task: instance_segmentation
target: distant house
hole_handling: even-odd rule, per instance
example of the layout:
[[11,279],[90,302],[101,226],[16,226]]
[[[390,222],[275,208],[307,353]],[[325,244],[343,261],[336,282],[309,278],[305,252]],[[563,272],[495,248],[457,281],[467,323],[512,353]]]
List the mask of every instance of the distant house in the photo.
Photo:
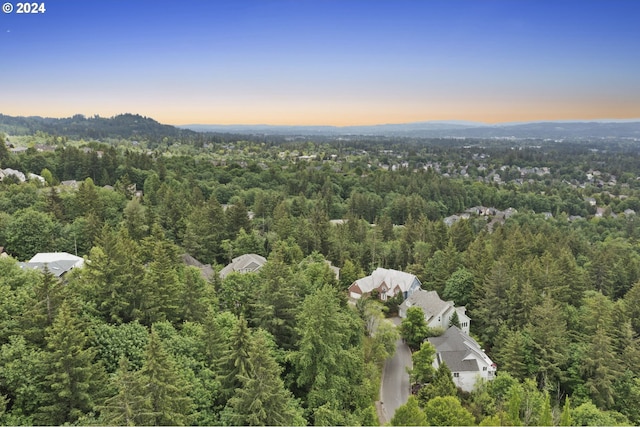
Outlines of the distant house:
[[420,307],[424,313],[427,324],[430,328],[440,328],[445,330],[449,327],[451,319],[454,313],[457,313],[459,324],[461,329],[468,334],[470,325],[470,319],[466,314],[466,308],[462,306],[455,307],[453,301],[443,301],[436,291],[426,291],[420,288],[407,298],[399,307],[399,316],[405,319],[408,308],[413,307]]
[[9,176],[13,176],[21,182],[25,182],[26,180],[25,174],[20,171],[14,169],[8,168],[4,169],[0,169],[0,180],[3,180],[4,178]]
[[66,180],[60,182],[61,186],[68,187],[75,189],[77,189],[79,184],[78,183],[76,180]]
[[84,259],[80,257],[64,252],[56,252],[52,253],[39,253],[29,260],[30,261],[19,263],[19,264],[22,269],[28,269],[43,271],[47,270],[56,277],[60,277],[67,273],[74,268],[81,268],[84,264]]
[[404,299],[408,297],[421,287],[421,283],[415,275],[400,271],[390,269],[378,268],[371,275],[354,281],[349,288],[349,294],[351,298],[358,299],[365,295],[377,290],[380,299],[384,301],[395,296],[400,292]]
[[433,365],[436,369],[444,362],[452,373],[452,378],[457,387],[470,393],[474,388],[479,377],[485,380],[494,380],[496,372],[496,366],[480,347],[475,340],[455,326],[450,326],[442,336],[428,338],[428,340],[434,347],[436,351]]
[[197,268],[200,270],[202,277],[206,280],[210,280],[214,274],[214,270],[210,264],[204,264],[199,261],[192,256],[188,254],[183,254],[181,257],[184,263],[188,266],[192,266]]
[[45,178],[39,175],[32,173],[28,173],[27,176],[29,180],[35,180],[41,183],[41,184],[45,184],[46,182]]
[[256,254],[244,254],[233,259],[231,263],[226,266],[220,271],[219,276],[223,279],[229,274],[233,272],[245,273],[258,271],[267,261],[264,257]]

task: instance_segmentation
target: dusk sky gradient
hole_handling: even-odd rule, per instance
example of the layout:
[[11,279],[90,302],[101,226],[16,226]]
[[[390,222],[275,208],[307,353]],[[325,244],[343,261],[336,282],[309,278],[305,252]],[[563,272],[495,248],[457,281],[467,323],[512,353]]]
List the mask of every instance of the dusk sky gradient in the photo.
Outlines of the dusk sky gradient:
[[219,1],[61,0],[45,1],[46,11],[43,15],[16,15],[16,1],[8,0],[15,6],[13,14],[0,13],[0,114],[66,117],[76,114],[111,116],[125,112],[141,114],[169,124],[219,124],[358,125],[439,120],[466,120],[488,122],[640,118],[640,1],[486,1],[396,1],[374,0]]

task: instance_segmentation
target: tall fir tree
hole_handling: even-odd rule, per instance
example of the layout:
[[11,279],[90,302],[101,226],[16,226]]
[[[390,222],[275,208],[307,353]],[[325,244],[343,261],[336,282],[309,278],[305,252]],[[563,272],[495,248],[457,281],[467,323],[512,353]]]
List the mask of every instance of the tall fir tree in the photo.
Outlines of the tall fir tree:
[[95,408],[96,404],[100,402],[106,375],[102,366],[94,362],[95,356],[95,349],[87,347],[87,338],[79,321],[71,315],[70,308],[67,303],[63,303],[52,325],[48,328],[46,333],[47,351],[44,357],[45,379],[43,386],[44,402],[37,422],[50,425],[72,423]]
[[143,391],[144,385],[141,383],[140,378],[136,373],[131,371],[128,359],[123,356],[120,361],[118,369],[115,374],[110,380],[110,385],[116,392],[116,394],[106,399],[103,405],[99,407],[100,413],[99,421],[107,425],[117,425],[124,426],[145,425],[151,421],[152,411],[150,398]]
[[170,425],[177,426],[190,424],[189,416],[192,411],[192,400],[188,394],[188,383],[181,377],[174,360],[166,351],[157,333],[152,329],[145,354],[145,362],[139,373],[143,393],[149,399],[150,410],[145,419],[149,425]]
[[249,355],[252,335],[245,318],[242,315],[237,321],[228,342],[228,347],[222,356],[218,364],[218,370],[223,389],[222,394],[228,398],[233,395],[236,388],[241,387],[240,377],[249,375],[251,367],[251,361]]
[[286,388],[280,376],[282,370],[270,353],[264,334],[255,334],[251,344],[251,349],[249,353],[250,368],[246,375],[237,375],[242,387],[237,388],[233,397],[229,400],[228,405],[230,412],[229,416],[234,425],[264,426],[307,425],[302,415],[302,410],[297,402]]

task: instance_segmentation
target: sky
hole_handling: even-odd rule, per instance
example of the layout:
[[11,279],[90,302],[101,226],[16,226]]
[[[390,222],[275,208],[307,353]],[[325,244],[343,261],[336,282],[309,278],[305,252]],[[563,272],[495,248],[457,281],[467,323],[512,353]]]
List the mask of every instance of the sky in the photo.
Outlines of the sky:
[[110,116],[125,113],[140,114],[168,124],[361,125],[425,121],[464,120],[489,123],[557,120],[640,119],[640,0],[577,1],[479,0],[368,0],[262,0],[258,1],[176,0],[44,0],[44,14],[17,14],[17,2],[9,0],[14,11],[0,14],[0,113],[10,115],[66,117],[76,114]]

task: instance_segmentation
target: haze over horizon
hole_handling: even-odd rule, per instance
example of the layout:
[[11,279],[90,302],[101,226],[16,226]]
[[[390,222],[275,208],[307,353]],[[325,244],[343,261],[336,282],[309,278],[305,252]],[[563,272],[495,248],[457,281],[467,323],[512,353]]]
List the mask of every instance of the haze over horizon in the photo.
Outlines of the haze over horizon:
[[125,2],[98,0],[90,2],[62,1],[46,3],[47,11],[40,15],[1,14],[0,19],[0,55],[5,59],[0,84],[0,114],[67,118],[77,113],[107,117],[126,112],[138,113],[168,124],[355,126],[440,121],[471,121],[489,124],[513,122],[640,119],[640,86],[636,72],[640,67],[640,30],[635,21],[640,4],[632,1],[374,1],[302,1],[174,2],[141,0]]

